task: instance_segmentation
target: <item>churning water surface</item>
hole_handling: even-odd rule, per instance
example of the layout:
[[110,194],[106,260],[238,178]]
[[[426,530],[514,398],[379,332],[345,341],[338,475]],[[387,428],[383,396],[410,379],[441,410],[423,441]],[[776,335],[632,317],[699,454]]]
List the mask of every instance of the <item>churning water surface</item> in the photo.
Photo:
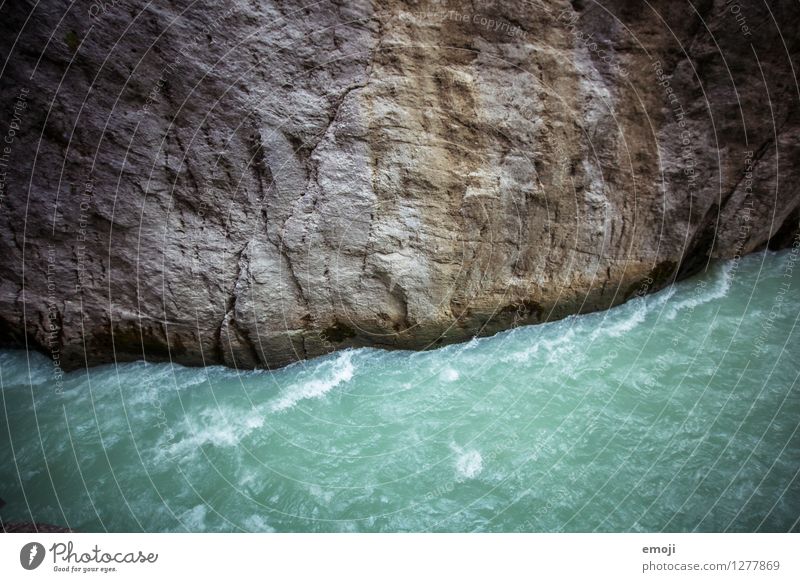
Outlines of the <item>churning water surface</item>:
[[61,395],[54,388],[52,365],[44,356],[20,351],[0,351],[2,410],[0,417],[0,495],[8,503],[0,512],[3,520],[48,522],[86,531],[774,531],[797,530],[800,513],[800,389],[800,339],[796,325],[800,309],[795,251],[764,253],[710,267],[707,273],[608,311],[515,330],[428,352],[390,352],[373,349],[348,350],[274,371],[237,371],[221,367],[189,368],[166,364],[130,363],[67,374]]

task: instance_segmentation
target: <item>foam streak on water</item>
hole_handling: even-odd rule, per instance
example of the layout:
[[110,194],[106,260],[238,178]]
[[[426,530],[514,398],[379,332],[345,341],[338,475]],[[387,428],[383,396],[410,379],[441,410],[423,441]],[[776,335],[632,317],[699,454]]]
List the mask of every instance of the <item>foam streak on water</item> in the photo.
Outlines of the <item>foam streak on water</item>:
[[68,374],[61,395],[56,394],[51,365],[42,355],[0,351],[0,496],[8,503],[0,512],[2,520],[52,522],[87,531],[549,531],[783,531],[798,527],[800,512],[800,403],[797,317],[800,312],[800,287],[790,275],[797,254],[756,254],[739,262],[718,264],[701,276],[606,312],[579,316],[422,353],[349,350],[275,371],[237,371],[219,367],[200,369],[138,362]]

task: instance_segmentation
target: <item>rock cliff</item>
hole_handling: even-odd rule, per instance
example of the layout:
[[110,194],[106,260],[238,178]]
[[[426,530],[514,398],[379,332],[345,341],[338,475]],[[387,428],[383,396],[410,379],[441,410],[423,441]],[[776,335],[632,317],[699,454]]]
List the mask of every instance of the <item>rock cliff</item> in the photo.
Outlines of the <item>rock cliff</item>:
[[56,0],[47,3],[7,2],[0,9],[1,83],[0,334],[3,344],[38,349],[54,357],[57,369],[135,359],[270,368],[353,345],[420,349],[619,304],[705,267],[708,261],[787,244],[798,231],[800,169],[798,61],[800,9],[794,0],[602,1],[373,2],[212,1]]

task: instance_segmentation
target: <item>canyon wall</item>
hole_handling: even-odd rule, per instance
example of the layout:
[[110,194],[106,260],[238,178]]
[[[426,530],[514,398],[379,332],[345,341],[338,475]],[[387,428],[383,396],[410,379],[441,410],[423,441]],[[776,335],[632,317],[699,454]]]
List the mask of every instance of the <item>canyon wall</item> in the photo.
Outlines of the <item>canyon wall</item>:
[[798,60],[800,9],[795,1],[597,1],[378,2],[187,1],[6,2],[0,10],[3,68],[0,74],[0,186],[0,342],[45,352],[63,369],[134,359],[270,368],[352,346],[421,349],[616,305],[707,267],[708,261],[790,244],[798,229],[800,170]]

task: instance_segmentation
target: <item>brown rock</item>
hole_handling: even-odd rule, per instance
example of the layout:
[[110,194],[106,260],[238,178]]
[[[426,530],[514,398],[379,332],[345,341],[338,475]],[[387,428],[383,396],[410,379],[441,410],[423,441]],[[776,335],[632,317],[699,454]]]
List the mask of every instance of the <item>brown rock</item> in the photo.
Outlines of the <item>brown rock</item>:
[[800,193],[797,62],[800,14],[796,1],[737,1],[738,13],[726,2],[457,2],[323,2],[306,10],[291,2],[162,2],[157,6],[115,0],[91,3],[49,2],[28,19],[28,4],[6,3],[0,10],[2,54],[9,56],[1,75],[3,200],[0,210],[0,337],[5,344],[44,350],[66,368],[139,358],[247,367],[276,366],[348,346],[423,348],[580,312],[604,309],[703,268],[711,258],[724,258],[791,241],[798,228]]

